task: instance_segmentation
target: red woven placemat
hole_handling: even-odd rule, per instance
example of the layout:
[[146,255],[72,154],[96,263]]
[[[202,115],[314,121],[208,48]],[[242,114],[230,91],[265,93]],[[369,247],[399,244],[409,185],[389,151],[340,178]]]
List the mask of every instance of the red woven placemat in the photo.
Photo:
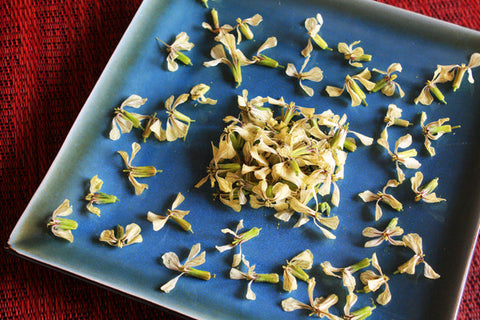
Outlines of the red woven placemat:
[[[0,243],[6,244],[7,238],[53,160],[76,117],[118,42],[140,4],[140,0],[67,1],[55,0],[17,1],[3,0],[0,5],[0,193],[2,216]],[[76,279],[23,260],[1,250],[0,255],[0,319],[179,319],[167,313]],[[474,29],[480,30],[480,1],[454,0],[380,0],[380,1]],[[477,243],[458,318],[480,320],[480,245]]]

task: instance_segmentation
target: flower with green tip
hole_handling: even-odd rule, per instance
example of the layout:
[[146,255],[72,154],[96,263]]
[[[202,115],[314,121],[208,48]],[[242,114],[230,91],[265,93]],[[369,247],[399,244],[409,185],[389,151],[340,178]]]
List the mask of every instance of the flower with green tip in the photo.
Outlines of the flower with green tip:
[[114,111],[115,114],[112,121],[111,129],[109,133],[109,138],[112,140],[118,140],[123,133],[128,133],[134,128],[139,128],[143,129],[140,122],[148,117],[136,113],[132,113],[123,109],[126,107],[138,108],[145,104],[148,98],[142,98],[135,94],[133,94],[123,101],[120,107],[115,108]]
[[371,261],[372,266],[380,273],[376,274],[374,271],[368,270],[360,274],[360,278],[361,282],[365,285],[363,292],[375,292],[381,288],[381,286],[384,286],[384,291],[380,294],[378,296],[376,300],[380,305],[384,305],[388,304],[391,300],[391,295],[388,283],[389,279],[383,272],[379,264],[378,259],[376,253],[373,253]]
[[99,192],[103,184],[103,180],[99,179],[97,175],[93,176],[90,181],[90,187],[89,192],[84,199],[90,202],[87,205],[87,210],[92,213],[100,217],[100,212],[101,212],[99,208],[92,206],[95,204],[103,204],[114,203],[120,200],[116,196],[103,193],[104,192]]
[[255,64],[273,68],[281,67],[282,68],[284,67],[279,65],[278,61],[275,60],[261,53],[263,51],[277,46],[277,38],[275,37],[269,37],[258,49],[256,55],[251,59],[256,62],[255,63]]
[[121,248],[125,246],[130,245],[136,243],[142,243],[143,239],[140,233],[141,229],[137,224],[133,223],[127,225],[125,229],[121,226],[117,225],[115,230],[111,229],[112,230],[104,230],[100,235],[99,241],[105,242],[112,246],[115,246]]
[[405,179],[405,175],[403,171],[399,165],[401,164],[409,169],[418,169],[421,165],[419,161],[414,158],[417,154],[417,151],[413,148],[407,150],[401,151],[398,150],[399,148],[404,149],[408,148],[412,143],[412,137],[409,133],[401,137],[396,141],[393,153],[389,148],[387,126],[382,132],[380,137],[377,141],[378,144],[385,148],[391,157],[393,162],[395,162],[396,169],[398,182],[402,184]]
[[221,232],[225,234],[229,234],[233,235],[234,239],[231,243],[223,246],[216,246],[216,249],[221,252],[227,251],[239,246],[239,253],[234,255],[233,261],[232,263],[232,267],[237,267],[240,263],[243,256],[242,253],[242,249],[241,245],[249,240],[258,236],[261,230],[261,228],[254,227],[247,231],[242,233],[238,233],[244,227],[243,222],[243,218],[238,224],[235,231],[228,228],[222,229]]
[[193,268],[205,263],[206,259],[205,260],[206,255],[205,251],[201,252],[201,247],[200,243],[196,243],[198,244],[193,245],[190,251],[186,261],[184,264],[181,264],[179,259],[177,255],[173,252],[168,252],[162,255],[162,260],[164,264],[168,269],[180,272],[180,274],[165,284],[159,289],[167,293],[174,289],[179,278],[184,275],[197,278],[203,280],[207,281],[216,276],[210,273],[210,272]]
[[133,186],[135,190],[135,194],[138,195],[142,194],[145,189],[148,189],[148,185],[144,184],[138,183],[135,178],[154,177],[158,172],[162,172],[162,170],[158,170],[152,166],[132,166],[131,163],[141,148],[138,143],[134,142],[132,145],[132,152],[130,158],[125,151],[116,151],[119,153],[123,160],[127,169],[122,170],[128,174],[128,178],[130,182]]
[[148,116],[147,117],[148,121],[143,132],[142,131],[143,142],[146,142],[146,138],[147,140],[152,133],[153,133],[156,139],[160,141],[162,141],[166,140],[166,134],[165,130],[161,127],[162,123],[156,115],[156,113],[152,114],[154,115]]
[[282,266],[283,270],[284,268],[283,275],[284,282],[283,283],[283,289],[289,292],[293,291],[297,289],[297,279],[307,282],[310,276],[303,270],[311,270],[313,263],[313,256],[312,252],[308,249],[304,250],[304,251],[297,255],[289,261],[287,259],[287,265]]
[[402,113],[402,109],[393,104],[389,104],[387,111],[387,113],[384,119],[385,124],[386,122],[386,127],[389,127],[394,125],[396,126],[407,127],[413,124],[408,121],[408,120],[401,119]]
[[430,105],[434,100],[433,94],[442,104],[447,104],[447,103],[443,94],[440,90],[437,85],[439,83],[444,83],[448,81],[453,81],[453,75],[450,71],[452,66],[441,66],[439,65],[435,71],[432,80],[427,80],[424,87],[418,97],[414,99],[415,104],[420,103],[424,105]]
[[167,122],[165,136],[166,134],[166,140],[170,142],[182,137],[185,141],[191,123],[196,121],[177,110],[177,107],[181,104],[185,103],[189,99],[189,94],[183,94],[174,99],[173,95],[168,98],[165,103],[165,107],[168,118]]
[[[250,60],[246,58],[244,54],[240,50],[236,48],[235,40],[235,36],[231,34],[226,34],[219,38],[219,40],[221,43],[212,48],[210,54],[214,60],[204,62],[204,67],[209,67],[216,66],[221,63],[225,64],[231,69],[233,77],[237,87],[241,85],[242,79],[242,74],[241,67],[255,63],[255,61]],[[230,56],[230,60],[228,59],[224,48],[226,48]]]
[[427,116],[425,112],[422,112],[421,117],[420,124],[422,128],[423,134],[425,138],[425,142],[424,143],[425,147],[431,156],[435,156],[436,152],[435,149],[431,145],[431,140],[437,140],[445,134],[447,133],[451,133],[453,128],[454,129],[460,128],[460,126],[454,126],[443,124],[450,120],[450,118],[442,118],[436,121],[426,124],[425,123]]
[[79,224],[75,221],[70,219],[62,218],[71,214],[73,210],[68,199],[65,199],[62,204],[57,207],[53,213],[47,225],[55,236],[61,238],[68,240],[69,242],[73,242],[74,238],[71,230],[76,230]]
[[279,283],[279,278],[278,274],[274,273],[270,273],[266,274],[256,273],[255,270],[256,265],[250,266],[249,261],[242,257],[242,261],[245,266],[248,270],[247,272],[243,272],[237,268],[232,267],[230,270],[230,279],[239,280],[243,280],[243,279],[248,281],[246,297],[249,300],[256,300],[256,296],[251,287],[252,283],[254,282]]
[[423,179],[423,174],[419,171],[415,173],[415,176],[410,179],[412,191],[415,193],[415,201],[419,201],[421,200],[427,203],[437,203],[447,200],[442,198],[437,197],[434,191],[438,185],[438,178],[433,179],[425,185],[421,186]]
[[385,241],[387,241],[393,245],[398,246],[404,246],[404,244],[401,240],[397,240],[393,239],[394,236],[398,236],[402,235],[404,231],[401,227],[397,226],[398,218],[393,218],[389,223],[385,229],[385,230],[381,231],[375,228],[371,227],[367,227],[362,231],[362,235],[369,238],[376,238],[368,241],[364,244],[364,247],[375,247],[381,245]]
[[324,49],[329,50],[331,51],[332,49],[328,47],[328,45],[324,39],[318,34],[323,24],[323,18],[320,13],[317,13],[316,17],[307,18],[305,21],[305,27],[309,36],[308,45],[306,46],[311,46],[311,42],[310,39],[312,39],[321,49],[326,50]]
[[405,94],[398,83],[394,81],[397,77],[397,75],[392,73],[402,71],[402,67],[400,63],[393,63],[388,67],[387,71],[383,71],[375,68],[371,70],[384,75],[384,77],[376,83],[374,87],[371,91],[374,92],[381,90],[382,93],[387,96],[392,96],[395,92],[397,88],[399,95],[403,98]]
[[393,195],[386,193],[386,189],[390,187],[396,187],[401,184],[395,179],[390,179],[380,192],[374,193],[368,190],[365,191],[359,194],[359,197],[365,202],[369,202],[376,201],[375,218],[376,221],[380,219],[383,214],[380,205],[380,201],[388,205],[393,209],[398,211],[402,211],[403,207],[402,203],[397,200]]
[[237,29],[237,44],[239,44],[242,40],[242,34],[248,40],[249,40],[253,39],[254,35],[252,31],[251,30],[250,26],[256,26],[260,24],[263,20],[262,16],[259,14],[255,14],[255,15],[249,18],[245,19],[238,18],[236,19],[237,25],[235,28]]
[[167,67],[169,71],[173,72],[178,70],[177,60],[181,62],[186,65],[193,65],[189,57],[182,53],[182,51],[190,51],[194,47],[193,43],[189,42],[189,37],[186,32],[180,32],[176,37],[174,42],[170,45],[164,42],[157,37],[157,41],[163,44],[167,47],[167,52],[169,53],[166,59],[167,63]]
[[372,77],[370,72],[367,67],[361,72],[353,76],[348,75],[346,76],[343,88],[334,87],[332,86],[327,86],[325,90],[330,97],[337,97],[343,94],[346,89],[351,98],[351,106],[357,106],[362,103],[366,106],[368,105],[366,101],[366,95],[359,86],[356,81],[360,82],[368,91],[372,90],[376,84],[368,80]]
[[227,24],[220,26],[219,21],[218,15],[218,11],[216,9],[212,9],[211,12],[212,21],[212,25],[206,22],[202,22],[202,27],[205,29],[209,30],[218,35],[213,39],[217,42],[227,34],[235,28],[228,24]]
[[170,209],[168,209],[166,216],[161,216],[154,213],[150,211],[147,214],[147,220],[152,222],[154,231],[157,231],[163,228],[167,221],[171,219],[177,223],[182,229],[188,232],[192,232],[191,224],[184,219],[185,216],[189,214],[189,211],[180,210],[176,209],[186,198],[180,193],[178,193]]
[[338,45],[338,51],[343,54],[344,54],[344,57],[348,62],[351,66],[358,67],[363,67],[363,64],[360,62],[371,61],[372,56],[370,54],[366,54],[364,53],[364,49],[360,47],[352,48],[356,45],[360,43],[360,41],[356,41],[348,45],[344,42],[340,42]]

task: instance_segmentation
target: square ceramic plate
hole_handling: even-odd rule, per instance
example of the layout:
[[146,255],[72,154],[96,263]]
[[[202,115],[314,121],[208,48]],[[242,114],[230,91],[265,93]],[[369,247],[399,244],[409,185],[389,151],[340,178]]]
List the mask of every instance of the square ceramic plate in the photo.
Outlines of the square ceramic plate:
[[[346,292],[338,279],[326,277],[318,265],[326,260],[339,267],[350,265],[376,252],[385,273],[391,276],[390,289],[394,298],[386,307],[377,307],[371,319],[453,319],[456,313],[478,229],[479,190],[480,86],[465,82],[454,94],[448,85],[439,85],[446,95],[447,105],[436,102],[429,106],[414,105],[413,101],[439,64],[467,63],[471,53],[480,51],[480,33],[369,1],[331,0],[281,0],[209,1],[219,11],[220,23],[234,24],[237,17],[248,18],[259,12],[265,20],[254,30],[255,40],[242,42],[239,47],[250,57],[267,37],[276,35],[279,45],[265,53],[284,64],[291,62],[299,68],[303,62],[300,52],[308,41],[303,20],[321,13],[325,21],[320,33],[333,49],[340,42],[362,41],[361,46],[374,58],[364,66],[386,70],[391,63],[400,62],[404,68],[397,79],[406,93],[405,97],[387,97],[379,93],[367,95],[368,106],[350,107],[347,95],[336,98],[326,97],[325,85],[342,86],[345,75],[361,71],[348,65],[339,52],[315,50],[306,69],[317,66],[323,69],[325,78],[321,83],[307,82],[316,90],[313,97],[304,96],[294,79],[285,76],[284,70],[253,66],[243,67],[243,82],[239,88],[234,87],[231,73],[225,65],[209,68],[202,67],[214,42],[211,34],[200,26],[203,21],[210,21],[210,11],[194,0],[146,0],[141,6],[78,117],[56,159],[11,235],[9,245],[14,252],[24,257],[187,316],[202,319],[296,319],[309,316],[307,311],[283,312],[280,303],[289,296],[308,303],[306,284],[301,282],[298,290],[291,293],[282,292],[282,284],[252,284],[258,298],[254,301],[245,300],[246,282],[228,279],[232,252],[219,253],[214,246],[226,244],[230,239],[219,231],[224,227],[234,228],[240,219],[244,219],[245,228],[262,227],[260,236],[243,245],[243,252],[259,272],[282,272],[281,264],[307,248],[314,253],[314,267],[308,272],[317,279],[315,297],[336,293],[340,300],[331,312],[341,315]],[[283,97],[301,106],[347,114],[351,129],[378,139],[384,125],[383,120],[388,104],[393,103],[404,110],[403,118],[413,121],[414,127],[390,129],[390,144],[407,132],[412,134],[426,180],[440,177],[437,193],[448,200],[437,205],[413,202],[409,181],[391,192],[404,203],[404,211],[397,213],[385,207],[383,219],[373,221],[374,205],[361,202],[357,195],[364,190],[380,190],[387,180],[395,176],[393,162],[380,146],[360,147],[348,156],[344,179],[338,182],[341,192],[340,206],[331,212],[341,218],[336,240],[327,240],[312,223],[293,229],[294,222],[279,223],[268,209],[254,210],[247,206],[238,214],[212,198],[213,190],[206,185],[197,190],[193,187],[204,175],[211,156],[210,142],[218,143],[225,115],[237,115],[236,98],[246,88],[250,97],[261,96]],[[185,104],[179,109],[195,120],[185,141],[159,142],[152,138],[145,142],[135,160],[135,165],[153,165],[164,171],[155,177],[143,179],[151,187],[137,197],[122,172],[123,164],[117,150],[130,151],[132,142],[142,140],[137,130],[114,141],[108,139],[113,109],[132,93],[149,99],[138,112],[144,114],[156,112],[165,120],[164,102],[171,95],[179,96],[201,81],[211,86],[209,96],[219,101],[216,106]],[[364,241],[361,232],[367,225],[383,229],[392,217],[399,217],[399,223],[406,233],[418,233],[423,237],[426,260],[442,277],[436,281],[423,278],[423,266],[418,267],[416,275],[392,275],[397,266],[408,260],[412,254],[409,249],[385,245],[372,249],[363,248]],[[177,252],[183,261],[194,243],[201,243],[208,255],[203,268],[216,274],[216,278],[206,282],[186,277],[181,278],[174,291],[167,295],[158,288],[177,274],[161,265],[161,256],[168,251]],[[163,215],[179,191],[187,197],[180,209],[191,210],[187,220],[193,224],[193,234],[186,233],[171,222],[156,233],[145,217],[148,210]],[[166,50],[157,45],[155,36],[170,43],[181,30],[187,32],[195,46],[189,54],[194,66],[181,66],[177,72],[167,72],[165,65]],[[53,237],[45,227],[50,215],[65,198],[70,199],[75,212],[70,216],[79,223],[73,244]],[[425,110],[430,121],[450,116],[450,123],[462,127],[434,142],[438,156],[430,157],[425,153],[418,114]],[[144,242],[120,249],[111,247],[97,241],[102,230],[133,222],[141,226]],[[102,191],[115,194],[121,202],[102,206],[101,218],[87,212],[83,198],[88,190],[88,182],[95,173],[105,182]],[[354,309],[367,305],[375,294],[361,295]],[[406,170],[407,178],[413,176],[415,170]],[[473,76],[480,77],[477,69]]]

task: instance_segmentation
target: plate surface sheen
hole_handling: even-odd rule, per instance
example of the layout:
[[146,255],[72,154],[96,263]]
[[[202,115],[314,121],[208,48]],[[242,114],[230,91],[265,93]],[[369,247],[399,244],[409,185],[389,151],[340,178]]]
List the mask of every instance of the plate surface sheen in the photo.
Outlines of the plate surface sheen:
[[[259,237],[244,244],[243,252],[260,273],[282,272],[281,264],[307,248],[314,253],[314,267],[308,273],[317,278],[316,297],[336,293],[340,300],[331,310],[341,315],[346,294],[339,279],[324,276],[319,264],[326,260],[339,267],[350,265],[376,252],[385,273],[389,275],[412,255],[409,249],[383,245],[373,249],[363,248],[362,230],[369,225],[383,229],[391,218],[397,217],[405,233],[418,233],[423,237],[426,260],[443,277],[434,281],[423,278],[423,266],[418,266],[416,276],[392,275],[389,284],[394,299],[386,306],[377,308],[370,319],[452,319],[456,312],[478,228],[480,88],[465,81],[454,94],[448,86],[439,85],[446,95],[447,106],[436,102],[429,106],[414,105],[413,101],[438,64],[467,63],[471,53],[480,51],[480,33],[370,1],[329,0],[282,0],[208,1],[218,10],[221,24],[234,24],[237,17],[248,18],[259,12],[265,20],[253,29],[255,40],[242,42],[239,47],[249,57],[268,36],[277,36],[279,45],[265,53],[285,65],[291,61],[299,68],[304,61],[299,52],[306,44],[305,18],[321,13],[325,19],[320,33],[335,50],[338,42],[362,41],[360,45],[374,58],[364,66],[386,70],[391,63],[400,62],[404,68],[397,79],[406,93],[403,99],[376,94],[367,95],[368,107],[350,107],[348,97],[328,98],[324,91],[325,85],[342,86],[345,75],[361,71],[347,65],[340,53],[315,49],[307,68],[318,66],[323,69],[325,78],[321,83],[305,82],[316,90],[312,98],[301,93],[296,80],[285,76],[284,70],[253,66],[243,67],[243,84],[235,89],[230,71],[225,65],[205,69],[201,64],[210,59],[209,52],[214,43],[212,34],[200,27],[202,21],[210,22],[210,11],[202,7],[200,1],[186,0],[168,1],[146,0],[141,6],[77,119],[56,159],[11,235],[8,245],[19,255],[180,313],[200,319],[296,319],[309,316],[306,311],[283,312],[280,303],[289,296],[308,303],[307,287],[304,282],[292,293],[282,292],[282,284],[252,284],[257,300],[249,301],[244,298],[247,282],[228,279],[233,252],[218,253],[214,246],[228,243],[230,238],[219,231],[226,227],[234,229],[239,219],[244,219],[245,228],[263,227]],[[438,204],[414,203],[408,181],[391,192],[403,202],[405,210],[399,213],[386,209],[378,223],[373,220],[374,204],[362,203],[356,194],[368,189],[375,192],[396,175],[388,154],[377,145],[359,148],[348,155],[344,180],[339,181],[342,202],[332,212],[341,218],[336,240],[326,240],[312,222],[293,230],[294,221],[280,224],[267,209],[254,210],[246,206],[239,214],[214,200],[208,184],[197,190],[193,187],[204,175],[211,156],[210,141],[216,143],[224,125],[222,119],[227,115],[237,115],[236,98],[246,88],[250,97],[263,96],[281,97],[305,107],[315,107],[318,112],[331,108],[336,114],[347,114],[351,129],[375,138],[379,138],[388,104],[393,103],[404,110],[403,117],[416,123],[407,129],[394,127],[390,129],[390,144],[407,132],[412,134],[425,179],[440,178],[437,193],[449,201]],[[163,170],[156,177],[142,179],[150,188],[137,197],[122,172],[123,166],[118,150],[130,151],[132,142],[141,140],[137,130],[114,141],[107,139],[114,108],[133,92],[149,100],[138,112],[146,115],[157,111],[165,125],[164,101],[170,96],[188,92],[192,86],[202,82],[212,86],[208,96],[219,100],[216,106],[185,104],[178,109],[195,120],[185,141],[159,142],[150,137],[133,162],[137,165],[153,165]],[[160,256],[169,251],[176,252],[183,261],[194,243],[200,243],[206,251],[206,263],[200,268],[216,273],[216,278],[206,282],[183,276],[169,295],[158,289],[177,274],[163,267]],[[189,54],[194,64],[172,73],[165,68],[165,50],[157,45],[155,36],[170,43],[181,30],[187,32],[195,46]],[[179,208],[191,211],[187,220],[192,223],[194,234],[188,234],[170,222],[158,233],[146,219],[148,210],[163,215],[179,191],[187,198]],[[52,212],[67,197],[75,210],[71,217],[79,223],[73,244],[54,238],[45,226]],[[418,118],[422,110],[427,112],[429,122],[450,116],[450,124],[463,126],[434,143],[438,156],[427,157]],[[144,242],[120,249],[106,246],[97,240],[102,230],[133,222],[141,225]],[[116,194],[121,202],[101,206],[101,218],[86,212],[84,199],[90,178],[96,174],[104,181],[103,192]],[[360,295],[354,310],[371,303],[376,294]],[[474,75],[480,82],[480,73],[474,69]],[[415,171],[406,169],[408,179]]]

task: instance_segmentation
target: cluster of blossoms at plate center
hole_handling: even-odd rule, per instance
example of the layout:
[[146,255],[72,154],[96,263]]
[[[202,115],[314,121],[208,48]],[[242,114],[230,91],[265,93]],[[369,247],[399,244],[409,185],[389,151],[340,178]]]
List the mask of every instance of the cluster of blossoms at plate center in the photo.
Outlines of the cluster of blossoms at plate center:
[[[207,169],[208,175],[197,184],[197,188],[209,180],[212,187],[218,186],[218,199],[238,212],[248,201],[253,208],[266,207],[274,208],[278,219],[288,221],[295,212],[299,213],[300,217],[295,227],[301,226],[312,218],[327,238],[336,238],[328,229],[336,229],[338,225],[338,217],[329,217],[308,206],[312,199],[319,205],[319,197],[331,195],[331,204],[338,206],[340,199],[340,193],[336,181],[342,179],[347,153],[344,149],[345,145],[355,146],[355,139],[346,136],[349,132],[355,135],[365,144],[371,144],[373,139],[349,130],[346,116],[339,116],[328,110],[320,114],[315,114],[315,109],[296,106],[295,103],[286,103],[282,98],[258,97],[248,100],[248,93],[245,89],[242,96],[238,96],[238,106],[241,110],[238,117],[229,116],[224,119],[228,124],[220,138],[218,147],[213,146],[213,157]],[[281,115],[275,118],[272,107],[281,109]]]

